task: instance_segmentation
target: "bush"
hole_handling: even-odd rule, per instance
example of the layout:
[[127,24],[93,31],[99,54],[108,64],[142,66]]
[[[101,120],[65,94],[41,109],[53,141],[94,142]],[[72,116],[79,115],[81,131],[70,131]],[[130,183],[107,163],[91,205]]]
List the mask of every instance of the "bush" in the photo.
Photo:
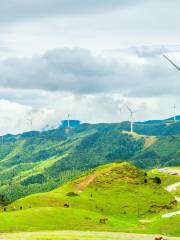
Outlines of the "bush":
[[160,178],[156,176],[154,179],[155,183],[160,184],[161,184],[161,179]]
[[77,193],[74,192],[70,192],[65,195],[68,196],[74,197],[79,196]]

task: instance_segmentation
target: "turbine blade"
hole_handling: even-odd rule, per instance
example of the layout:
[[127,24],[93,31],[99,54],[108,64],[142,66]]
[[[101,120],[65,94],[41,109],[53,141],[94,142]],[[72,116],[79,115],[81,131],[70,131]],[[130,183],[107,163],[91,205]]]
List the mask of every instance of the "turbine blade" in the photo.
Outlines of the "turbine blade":
[[128,109],[131,114],[133,113],[132,109],[126,104],[127,109]]
[[171,63],[176,69],[180,71],[180,67],[179,67],[170,59],[164,54],[163,53],[163,57]]

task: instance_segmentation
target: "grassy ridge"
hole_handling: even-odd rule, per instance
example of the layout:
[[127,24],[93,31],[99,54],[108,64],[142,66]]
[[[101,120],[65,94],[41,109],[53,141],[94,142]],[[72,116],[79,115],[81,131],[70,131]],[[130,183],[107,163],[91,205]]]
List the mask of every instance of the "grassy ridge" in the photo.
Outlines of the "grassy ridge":
[[[178,225],[179,215],[168,219],[161,219],[160,215],[168,211],[172,211],[177,208],[177,204],[174,200],[174,196],[165,191],[155,180],[154,176],[148,174],[149,176],[128,163],[114,163],[99,167],[69,183],[53,191],[45,193],[31,195],[16,201],[6,208],[7,212],[1,213],[0,226],[0,231],[21,231],[62,230],[85,230],[110,231],[124,231],[129,232],[170,234],[176,236],[180,236]],[[107,224],[100,223],[100,218],[107,218]],[[63,205],[68,205],[68,208]]]

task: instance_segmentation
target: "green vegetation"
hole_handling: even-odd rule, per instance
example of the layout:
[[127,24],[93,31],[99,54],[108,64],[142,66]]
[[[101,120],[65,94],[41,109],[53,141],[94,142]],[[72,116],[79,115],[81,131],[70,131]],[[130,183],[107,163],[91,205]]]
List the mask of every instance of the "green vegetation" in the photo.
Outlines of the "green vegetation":
[[124,232],[149,233],[160,233],[166,235],[180,236],[178,225],[179,216],[175,216],[169,219],[161,219],[161,214],[172,211],[177,208],[177,203],[174,199],[173,195],[164,190],[163,186],[157,182],[157,176],[152,173],[147,173],[138,169],[129,163],[123,162],[115,163],[104,165],[92,170],[76,179],[50,192],[34,194],[18,200],[5,207],[5,212],[2,211],[0,221],[0,230],[9,232],[12,231],[35,231],[58,230],[87,230]]
[[[131,134],[127,131],[129,128],[129,123],[125,122],[118,124],[83,124],[78,127],[73,129],[67,134],[63,128],[59,128],[54,130],[42,132],[30,132],[19,135],[8,135],[4,136],[4,141],[0,145],[0,194],[11,202],[22,197],[33,193],[44,192],[51,190],[69,181],[74,179],[79,175],[88,170],[106,163],[110,163],[120,159],[131,162],[135,165],[144,169],[157,167],[176,166],[180,166],[180,143],[179,130],[180,123],[170,123],[162,122],[158,124],[149,124],[141,123],[135,124],[135,129],[138,134]],[[154,133],[156,136],[149,136]]]

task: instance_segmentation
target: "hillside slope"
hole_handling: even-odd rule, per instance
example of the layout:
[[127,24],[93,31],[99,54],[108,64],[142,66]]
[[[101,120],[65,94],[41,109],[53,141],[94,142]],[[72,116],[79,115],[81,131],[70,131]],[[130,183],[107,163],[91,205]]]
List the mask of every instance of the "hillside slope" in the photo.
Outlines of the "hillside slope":
[[[111,124],[83,124],[76,128],[72,129],[67,134],[63,128],[59,128],[54,130],[42,132],[30,132],[19,135],[8,135],[4,136],[3,141],[0,145],[0,194],[11,201],[27,195],[31,193],[46,191],[53,189],[59,185],[71,180],[83,172],[94,167],[107,163],[113,162],[119,159],[133,162],[137,166],[143,168],[147,168],[167,166],[180,165],[180,138],[178,134],[178,130],[179,122],[168,125],[156,124],[135,125],[136,128],[139,128],[139,132],[155,132],[159,129],[158,136],[154,136],[137,134],[130,134],[124,130],[129,128],[129,123]],[[177,130],[177,135],[170,135],[172,129],[172,134]],[[166,135],[160,136],[160,128],[162,133]]]
[[[152,175],[149,176],[144,172],[129,164],[124,162],[122,163],[114,163],[102,166],[97,168],[67,184],[50,192],[31,195],[17,201],[6,207],[6,212],[1,213],[0,226],[0,231],[31,231],[67,229],[80,230],[97,230],[154,233],[166,233],[178,236],[178,216],[172,218],[168,220],[161,219],[160,215],[177,207],[177,203],[172,195],[167,192]],[[173,225],[169,226],[170,221]]]

